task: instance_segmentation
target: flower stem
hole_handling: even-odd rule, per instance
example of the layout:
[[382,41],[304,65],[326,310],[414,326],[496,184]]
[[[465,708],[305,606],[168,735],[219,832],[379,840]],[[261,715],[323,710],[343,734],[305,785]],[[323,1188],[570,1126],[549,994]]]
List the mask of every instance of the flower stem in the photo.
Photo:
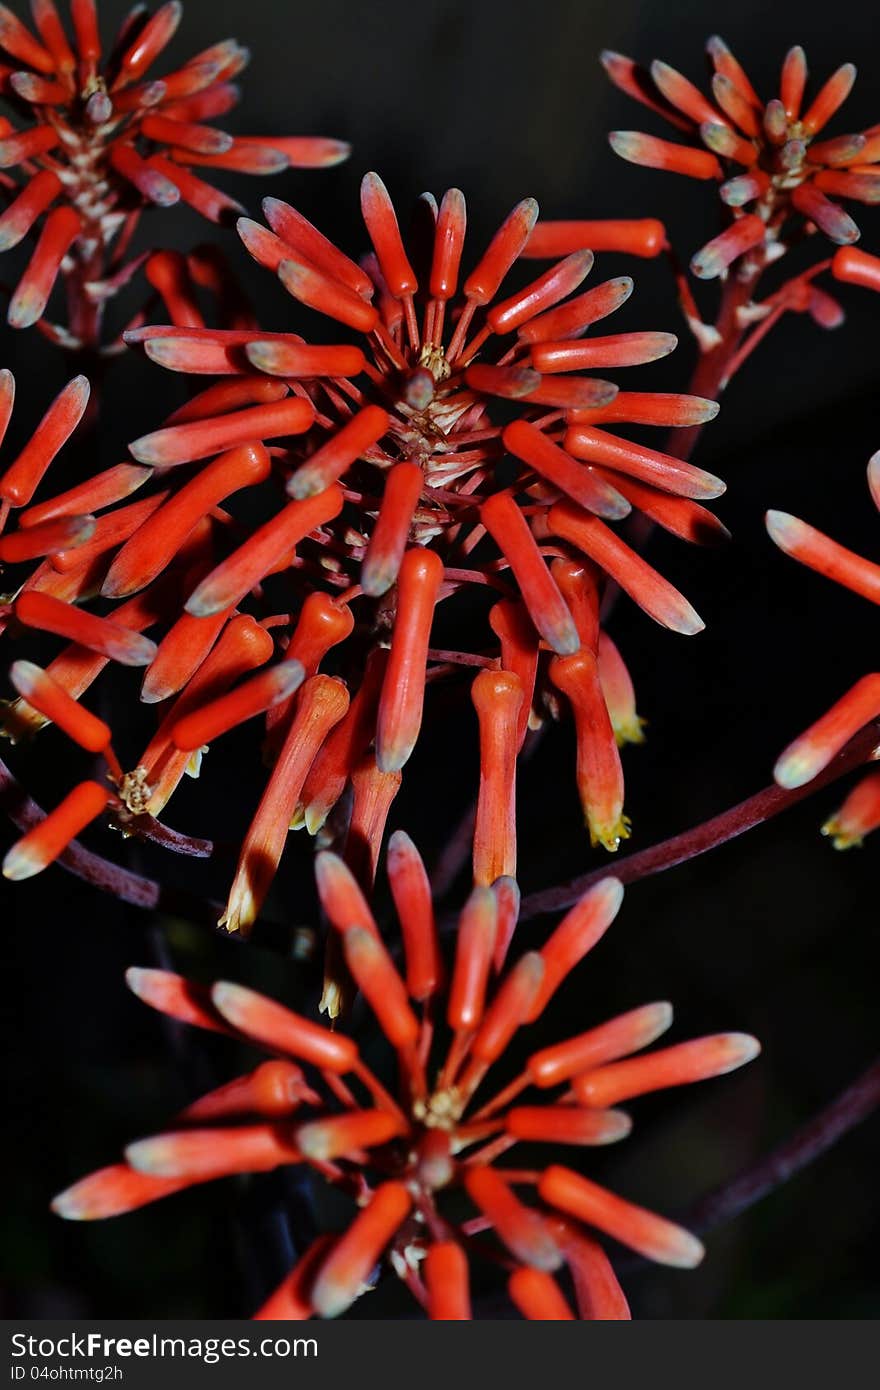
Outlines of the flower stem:
[[772,785],[710,819],[680,834],[627,857],[612,867],[602,867],[565,883],[530,894],[522,902],[519,921],[566,909],[574,904],[593,885],[610,874],[626,884],[654,875],[701,855],[767,821],[870,759],[880,740],[880,723],[874,722],[860,731],[822,773],[804,786],[789,790]]
[[866,1119],[880,1103],[880,1061],[879,1059],[829,1104],[765,1157],[737,1177],[706,1195],[690,1208],[684,1219],[692,1230],[704,1231],[734,1219],[815,1161],[853,1128]]

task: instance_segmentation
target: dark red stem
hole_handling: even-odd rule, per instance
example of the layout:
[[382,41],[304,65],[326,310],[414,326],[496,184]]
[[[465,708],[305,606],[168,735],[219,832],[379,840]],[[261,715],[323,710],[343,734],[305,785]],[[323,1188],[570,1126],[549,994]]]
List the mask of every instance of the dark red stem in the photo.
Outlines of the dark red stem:
[[737,1177],[706,1195],[687,1212],[685,1219],[689,1227],[698,1231],[705,1231],[735,1218],[815,1161],[843,1136],[869,1116],[880,1103],[880,1059],[828,1105],[764,1158]]
[[868,760],[880,742],[880,724],[874,722],[856,735],[822,773],[804,786],[791,790],[772,785],[699,825],[611,865],[602,867],[565,883],[529,895],[522,902],[519,922],[547,913],[556,912],[570,907],[595,883],[611,875],[628,884],[661,872],[705,853],[774,817]]

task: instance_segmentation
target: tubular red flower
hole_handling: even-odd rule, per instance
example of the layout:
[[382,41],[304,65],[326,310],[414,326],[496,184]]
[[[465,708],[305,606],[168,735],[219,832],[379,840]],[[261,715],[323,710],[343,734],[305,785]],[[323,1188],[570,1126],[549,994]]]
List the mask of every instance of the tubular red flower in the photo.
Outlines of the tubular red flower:
[[534,1268],[547,1271],[559,1268],[562,1262],[561,1252],[551,1234],[547,1221],[534,1210],[521,1202],[500,1173],[490,1167],[475,1167],[465,1174],[464,1185],[469,1197],[489,1221],[499,1237],[517,1259]]
[[692,1269],[703,1259],[704,1249],[700,1241],[682,1228],[622,1199],[566,1168],[553,1164],[540,1178],[538,1188],[540,1196],[549,1204],[613,1236],[624,1244],[659,1263]]
[[543,559],[521,510],[509,493],[499,493],[483,504],[481,516],[486,527],[502,550],[516,577],[526,606],[536,628],[554,651],[564,655],[576,651],[580,642],[574,622]]
[[572,1106],[516,1106],[508,1112],[505,1125],[507,1133],[515,1139],[534,1142],[594,1146],[615,1142],[627,1136],[632,1127],[632,1121],[622,1112],[599,1110],[585,1111]]
[[333,1033],[252,991],[230,982],[221,982],[212,987],[210,996],[212,1002],[223,1018],[242,1034],[275,1050],[287,1053],[321,1069],[342,1075],[352,1070],[357,1062],[358,1050],[353,1040],[338,1033]]
[[275,874],[308,769],[330,730],[344,715],[348,706],[348,695],[341,682],[328,676],[318,675],[309,679],[302,687],[284,742],[240,851],[234,880],[220,925],[224,925],[229,932],[247,934],[258,915]]
[[531,1320],[572,1320],[574,1316],[552,1275],[539,1269],[525,1267],[514,1270],[508,1281],[508,1290],[512,1300],[524,1318]]
[[880,675],[872,674],[862,678],[821,718],[783,751],[774,768],[774,777],[779,785],[788,788],[799,787],[812,780],[833,758],[855,733],[880,715]]
[[344,932],[343,945],[346,962],[357,984],[367,999],[385,1035],[396,1049],[406,1052],[416,1042],[419,1032],[419,1024],[407,1000],[406,989],[387,951],[376,934],[353,925]]
[[402,935],[406,966],[406,986],[411,999],[421,1002],[435,994],[443,984],[444,973],[435,924],[430,886],[424,864],[413,842],[404,831],[398,830],[390,837],[387,858],[389,880]]
[[259,484],[268,477],[271,465],[268,453],[262,445],[246,444],[221,455],[205,467],[146,520],[116,555],[104,581],[101,592],[108,597],[125,597],[150,583],[165,567],[202,518],[234,491]]
[[572,656],[554,658],[550,665],[550,677],[556,687],[568,697],[574,715],[577,743],[577,784],[592,844],[601,844],[612,853],[617,849],[621,840],[629,836],[629,822],[623,814],[623,776],[618,748],[601,687],[596,655],[583,648]]
[[93,715],[69,695],[67,691],[44,670],[28,661],[18,660],[10,667],[10,678],[16,691],[30,706],[59,727],[80,746],[94,753],[103,752],[111,742],[111,730],[107,724]]
[[147,72],[165,50],[180,21],[182,6],[165,3],[150,17],[135,11],[121,26],[116,42],[103,55],[93,0],[71,0],[72,47],[52,0],[33,0],[32,11],[38,39],[3,6],[0,39],[8,82],[25,127],[0,139],[0,163],[16,172],[8,181],[16,194],[0,247],[15,245],[30,228],[40,229],[37,246],[10,308],[10,323],[27,327],[41,316],[59,268],[71,292],[71,321],[64,337],[71,347],[96,346],[100,341],[103,305],[137,264],[119,266],[118,235],[122,223],[130,231],[144,205],[170,206],[181,198],[211,221],[226,220],[241,208],[234,200],[189,173],[184,164],[192,162],[267,174],[289,167],[323,167],[347,157],[348,145],[316,137],[233,137],[205,123],[236,105],[239,92],[230,80],[247,62],[248,53],[232,40],[213,46],[159,81],[149,81]]
[[497,911],[495,897],[488,888],[477,886],[472,892],[461,916],[457,938],[454,969],[450,985],[447,1009],[447,1022],[454,1031],[473,1031],[480,1023],[484,1013],[485,997],[497,928]]
[[865,836],[880,826],[880,773],[871,773],[862,780],[849,794],[842,805],[822,826],[822,833],[831,837],[835,849],[840,850],[862,845]]
[[532,1020],[541,1014],[558,987],[571,971],[594,946],[617,915],[623,898],[623,887],[616,878],[603,878],[594,888],[589,890],[569,912],[542,948],[545,971],[539,992],[530,1014]]
[[124,665],[137,666],[148,666],[156,653],[156,646],[151,640],[112,621],[84,612],[75,606],[43,593],[26,592],[19,595],[15,607],[16,618],[24,625],[63,636]]
[[524,252],[524,256],[539,258],[565,255],[587,248],[594,252],[620,252],[644,258],[654,258],[662,252],[666,243],[666,231],[663,223],[654,218],[587,221],[539,221],[532,232]]
[[[127,1210],[183,1187],[234,1172],[261,1172],[287,1163],[305,1166],[355,1201],[349,1229],[313,1243],[256,1316],[337,1317],[361,1294],[382,1259],[416,1293],[433,1319],[470,1319],[468,1254],[485,1248],[487,1226],[501,1244],[500,1263],[545,1277],[565,1263],[572,1274],[579,1317],[623,1319],[630,1314],[604,1253],[579,1225],[582,1220],[664,1263],[694,1264],[702,1249],[687,1233],[558,1165],[539,1172],[495,1167],[496,1158],[518,1142],[560,1143],[584,1150],[625,1137],[631,1122],[621,1112],[598,1108],[598,1090],[581,1106],[569,1090],[548,1105],[511,1105],[528,1084],[551,1088],[571,1081],[628,1094],[729,1069],[753,1056],[757,1045],[726,1047],[716,1038],[678,1046],[633,1063],[609,1064],[650,1043],[671,1021],[669,1005],[651,1005],[531,1057],[527,1070],[471,1115],[471,1097],[524,1023],[547,968],[543,954],[529,952],[490,990],[488,977],[502,898],[510,910],[515,894],[476,888],[462,915],[456,947],[456,967],[445,1004],[455,1037],[435,1072],[430,1057],[440,984],[432,910],[425,900],[424,869],[410,841],[397,836],[390,879],[409,923],[404,929],[410,992],[427,1006],[416,1011],[371,918],[352,876],[332,854],[319,858],[320,895],[341,935],[348,963],[385,1035],[396,1048],[405,1107],[399,1105],[343,1033],[316,1025],[242,986],[223,982],[209,990],[166,972],[132,970],[128,980],[142,998],[176,1018],[260,1044],[275,1055],[272,1061],[195,1101],[181,1116],[196,1128],[176,1127],[128,1146],[129,1165],[103,1171],[64,1192],[53,1205],[59,1215],[87,1219]],[[510,1292],[527,1317],[572,1317],[555,1286],[543,1283]],[[311,1065],[317,1073],[313,1086],[286,1056]],[[456,1190],[448,1215],[440,1206],[447,1186]],[[462,1213],[461,1195],[477,1206],[477,1218]],[[577,959],[571,939],[561,954]],[[551,938],[549,957],[560,958]]]
[[610,573],[639,606],[660,624],[685,635],[693,635],[703,629],[704,624],[689,602],[598,519],[568,503],[558,503],[551,509],[549,523],[554,533],[569,541]]
[[176,746],[183,751],[192,751],[212,741],[223,733],[286,699],[302,684],[305,674],[302,665],[296,661],[284,661],[258,675],[243,685],[179,720],[173,727],[171,735]]
[[708,1038],[692,1040],[642,1057],[613,1062],[574,1078],[573,1089],[579,1103],[602,1109],[621,1101],[652,1091],[721,1075],[736,1069],[759,1054],[760,1046],[754,1038],[744,1034],[718,1034]]
[[320,1268],[312,1290],[311,1299],[314,1308],[324,1318],[336,1317],[346,1310],[357,1296],[376,1260],[411,1208],[412,1199],[404,1184],[397,1182],[387,1182],[378,1188],[347,1231],[336,1243]]
[[847,184],[827,184],[827,169],[861,160],[865,167],[880,156],[880,148],[872,147],[873,127],[864,133],[818,141],[814,139],[848,96],[856,73],[852,64],[845,64],[827,80],[805,112],[801,112],[807,83],[807,63],[801,47],[791,48],[782,66],[778,96],[763,104],[742,67],[717,35],[706,44],[713,71],[711,100],[665,63],[653,63],[648,73],[621,55],[603,54],[603,63],[613,83],[691,137],[700,137],[707,150],[694,149],[632,132],[615,132],[609,137],[616,152],[629,161],[703,178],[726,178],[719,192],[729,208],[753,205],[754,211],[737,219],[692,259],[691,269],[702,278],[718,276],[730,264],[753,253],[759,266],[772,260],[787,249],[790,215],[810,221],[834,241],[847,243],[858,238],[858,229],[843,210],[825,198],[823,190],[859,197]]
[[455,1241],[438,1241],[429,1248],[425,1262],[425,1278],[428,1295],[428,1309],[431,1320],[471,1320],[472,1316],[470,1299],[468,1270],[466,1255]]
[[542,1088],[554,1087],[591,1068],[599,1066],[647,1046],[671,1026],[672,1009],[670,1004],[663,1002],[639,1008],[555,1046],[546,1048],[532,1055],[527,1064],[528,1075],[533,1084]]
[[515,794],[516,759],[518,747],[518,719],[523,699],[522,683],[515,674],[504,671],[483,671],[476,678],[470,691],[480,725],[480,782],[474,838],[473,870],[475,883],[488,886],[501,876],[514,877],[516,872],[516,827]]
[[305,1101],[317,1101],[317,1095],[307,1086],[302,1069],[292,1063],[281,1060],[263,1062],[253,1071],[213,1090],[195,1100],[182,1111],[180,1118],[192,1122],[202,1122],[256,1114],[274,1119],[290,1117]]
[[8,850],[3,860],[2,871],[5,878],[17,881],[32,877],[54,862],[76,836],[103,811],[110,797],[110,790],[93,782],[83,782],[69,793],[59,805]]
[[378,712],[376,743],[377,762],[382,771],[399,771],[408,759],[417,740],[422,718],[427,652],[432,619],[443,571],[442,561],[433,551],[408,550],[401,563],[397,585],[397,610],[388,662],[384,678]]

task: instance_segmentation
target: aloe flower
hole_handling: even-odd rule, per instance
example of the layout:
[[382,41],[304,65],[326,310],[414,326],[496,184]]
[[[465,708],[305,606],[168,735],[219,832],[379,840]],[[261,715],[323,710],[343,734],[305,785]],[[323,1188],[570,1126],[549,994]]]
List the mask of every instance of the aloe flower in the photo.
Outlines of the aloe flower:
[[42,318],[57,277],[64,279],[72,312],[67,328],[44,324],[45,331],[66,348],[97,344],[103,303],[132,275],[144,257],[125,261],[141,212],[147,207],[168,207],[182,200],[213,223],[230,220],[244,209],[206,179],[200,171],[228,170],[265,176],[293,167],[324,167],[347,157],[347,145],[319,137],[234,137],[211,123],[235,107],[239,92],[233,81],[247,64],[249,52],[232,39],[214,45],[171,72],[154,77],[151,71],[178,29],[184,6],[172,0],[151,14],[143,5],[132,9],[108,51],[101,42],[97,0],[70,0],[71,43],[54,0],[31,0],[34,34],[6,5],[0,6],[0,53],[3,59],[3,93],[15,118],[0,127],[0,166],[8,205],[0,215],[0,251],[12,248],[30,236],[36,240],[28,265],[11,298],[7,321],[15,328],[29,327]]
[[837,200],[873,205],[880,200],[880,125],[855,133],[826,137],[825,130],[850,93],[857,72],[853,64],[844,64],[810,95],[806,57],[801,47],[792,47],[783,61],[778,92],[765,102],[723,40],[714,35],[706,45],[713,73],[709,95],[668,64],[655,60],[646,71],[622,54],[605,52],[602,63],[615,86],[672,124],[685,137],[686,144],[632,131],[615,131],[609,137],[613,150],[628,162],[718,184],[721,198],[729,213],[729,226],[693,256],[690,269],[704,280],[722,275],[732,263],[749,254],[775,260],[796,228],[818,229],[834,243],[848,245],[859,238],[859,228]]
[[620,1141],[632,1127],[619,1102],[733,1071],[757,1055],[760,1046],[748,1035],[725,1033],[644,1052],[672,1023],[672,1009],[666,1002],[646,1005],[529,1055],[522,1070],[498,1090],[490,1076],[517,1033],[541,1016],[559,985],[601,938],[618,912],[623,891],[616,879],[604,879],[576,905],[539,950],[525,953],[505,972],[504,959],[517,916],[515,898],[505,880],[474,890],[463,910],[449,971],[441,953],[424,865],[409,837],[398,831],[389,844],[388,869],[402,937],[403,969],[397,969],[355,878],[335,854],[318,855],[317,874],[322,903],[353,981],[362,993],[397,1064],[398,1088],[393,1096],[361,1054],[357,1043],[233,982],[206,988],[167,971],[132,968],[127,983],[142,1000],[178,1020],[260,1045],[274,1059],[191,1103],[168,1131],[130,1144],[123,1160],[86,1177],[55,1199],[52,1209],[66,1219],[89,1220],[118,1215],[201,1182],[298,1164],[351,1199],[352,1220],[345,1230],[319,1235],[255,1318],[340,1317],[375,1281],[380,1263],[405,1284],[432,1320],[471,1319],[470,1265],[485,1260],[499,1269],[515,1307],[528,1319],[628,1319],[627,1302],[597,1237],[609,1237],[664,1265],[692,1268],[703,1258],[701,1242],[682,1228],[610,1192],[556,1158],[538,1170],[500,1162],[512,1149],[535,1144],[575,1152]]
[[[787,788],[801,787],[816,777],[860,729],[880,717],[880,672],[865,675],[835,703],[829,711],[785,749],[773,770],[778,785]],[[880,565],[848,550],[812,526],[785,512],[769,510],[765,520],[770,538],[785,553],[802,564],[876,604],[880,602]],[[861,844],[865,836],[880,825],[880,777],[872,772],[853,790],[839,810],[821,827],[839,850]],[[880,451],[870,459],[867,472],[869,489],[875,506],[880,510]]]
[[[715,416],[715,403],[678,394],[626,391],[590,373],[650,362],[675,348],[673,335],[650,332],[587,335],[633,291],[627,276],[581,290],[593,264],[592,252],[578,251],[504,299],[502,286],[533,234],[538,205],[528,198],[512,210],[469,275],[461,276],[467,211],[460,191],[420,199],[407,245],[383,182],[369,173],[362,184],[362,210],[372,250],[358,265],[285,202],[265,200],[269,229],[247,218],[238,223],[245,246],[295,300],[332,321],[337,341],[313,343],[289,332],[266,333],[252,327],[213,329],[188,322],[183,293],[165,295],[174,324],[138,328],[126,336],[158,364],[182,374],[222,378],[200,396],[204,408],[131,444],[133,458],[173,481],[178,469],[259,436],[290,499],[221,559],[185,600],[189,619],[213,623],[295,556],[299,581],[334,591],[337,608],[351,611],[355,635],[334,658],[354,697],[330,751],[310,773],[293,821],[317,831],[336,804],[359,758],[373,750],[377,774],[399,775],[419,739],[426,684],[462,666],[505,671],[520,684],[517,709],[504,734],[509,767],[530,727],[570,704],[578,737],[578,782],[591,839],[613,851],[627,832],[618,742],[642,739],[631,684],[620,654],[598,625],[599,602],[613,579],[656,621],[679,633],[694,634],[704,626],[691,604],[629,546],[613,525],[636,509],[684,539],[701,543],[725,536],[724,528],[701,503],[724,491],[719,479],[620,433],[627,425],[692,426]],[[488,620],[498,642],[483,653],[432,646],[436,605],[477,585],[496,599]],[[608,223],[604,244],[632,242],[630,224]],[[111,572],[103,593],[122,595]],[[371,673],[361,699],[360,671]]]

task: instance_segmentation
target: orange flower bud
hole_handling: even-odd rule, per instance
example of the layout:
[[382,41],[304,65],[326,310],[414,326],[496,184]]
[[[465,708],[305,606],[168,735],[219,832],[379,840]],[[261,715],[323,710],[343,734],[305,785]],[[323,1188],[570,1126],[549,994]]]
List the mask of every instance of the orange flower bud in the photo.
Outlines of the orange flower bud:
[[48,720],[56,724],[81,747],[94,753],[103,752],[111,742],[111,731],[108,725],[85,709],[48,673],[29,661],[18,660],[10,668],[10,678],[17,693]]
[[601,480],[592,469],[576,462],[541,431],[525,420],[518,420],[508,425],[503,432],[503,441],[506,448],[554,486],[587,510],[610,519],[619,519],[629,513],[630,506],[611,483]]
[[253,1316],[253,1320],[307,1320],[313,1318],[314,1312],[311,1301],[311,1290],[316,1274],[333,1244],[333,1236],[324,1234],[316,1238],[297,1262],[290,1274]]
[[301,1162],[301,1154],[283,1127],[267,1124],[255,1124],[238,1128],[213,1128],[162,1134],[130,1144],[125,1151],[127,1161],[135,1170],[155,1176],[203,1181],[243,1172],[270,1171],[280,1165]]
[[231,891],[220,925],[226,925],[228,931],[247,933],[258,915],[275,874],[308,769],[330,730],[344,715],[348,706],[348,694],[342,683],[334,678],[320,675],[311,678],[302,686],[293,719],[253,820],[243,842]]
[[[27,506],[53,459],[70,437],[82,418],[89,399],[90,389],[88,381],[84,376],[77,376],[67,384],[52,403],[21,453],[0,478],[0,497],[14,507]],[[12,404],[14,381],[10,373],[3,380],[3,414],[7,416]]]
[[519,1268],[512,1273],[508,1281],[508,1289],[511,1299],[525,1319],[532,1320],[575,1320],[573,1315],[555,1279],[547,1271],[531,1268]]
[[329,1255],[321,1266],[312,1288],[311,1301],[316,1312],[323,1318],[337,1317],[347,1309],[359,1294],[381,1252],[392,1238],[409,1213],[412,1205],[412,1198],[404,1183],[388,1182],[379,1186],[346,1232],[336,1241]]
[[317,496],[290,503],[250,536],[248,540],[212,571],[198,586],[187,601],[187,611],[196,617],[205,617],[234,606],[311,532],[337,515],[342,508],[343,496],[336,484]]
[[668,1029],[672,1021],[672,1006],[664,1002],[644,1006],[617,1017],[608,1022],[564,1042],[541,1050],[530,1057],[527,1064],[528,1075],[534,1085],[543,1088],[556,1086],[589,1069],[617,1059],[647,1046]]
[[298,661],[284,661],[261,673],[253,679],[185,716],[172,727],[171,736],[177,748],[187,752],[198,749],[239,724],[266,711],[270,707],[287,698],[302,684],[305,672]]
[[470,1299],[467,1257],[459,1244],[452,1240],[432,1243],[429,1247],[424,1265],[424,1274],[428,1295],[428,1312],[431,1320],[471,1320],[472,1316]]
[[406,983],[410,998],[423,1002],[437,992],[443,981],[443,967],[436,930],[431,889],[424,864],[414,844],[405,832],[398,830],[390,837],[387,854],[387,866],[390,885],[403,941],[406,966]]
[[566,1168],[552,1164],[541,1176],[538,1186],[539,1195],[547,1203],[608,1234],[648,1258],[663,1264],[691,1269],[699,1264],[704,1254],[703,1246],[696,1238],[682,1228],[615,1195]]
[[706,150],[678,145],[662,139],[635,131],[614,131],[609,134],[609,143],[616,154],[628,162],[646,167],[672,172],[701,180],[718,179],[722,178],[722,169],[714,155]]
[[375,250],[384,279],[395,299],[415,294],[418,287],[417,279],[405,252],[394,208],[385,186],[378,174],[372,172],[366,174],[361,182],[360,198],[362,215],[371,241]]
[[84,612],[70,603],[64,603],[48,594],[33,594],[20,594],[15,605],[15,616],[26,627],[35,627],[44,632],[55,632],[60,637],[64,637],[125,666],[148,666],[156,654],[156,644],[108,619]]
[[523,699],[522,687],[518,677],[510,672],[484,670],[476,677],[471,692],[480,727],[480,780],[474,836],[473,869],[475,883],[488,886],[501,876],[516,877],[516,838],[515,785],[518,742],[518,719]]
[[466,297],[477,305],[486,305],[493,299],[502,281],[525,247],[534,228],[538,214],[538,203],[532,198],[526,198],[517,204],[501,225],[477,265],[465,281],[463,291]]
[[358,986],[365,996],[380,1026],[391,1044],[398,1050],[405,1051],[413,1046],[419,1036],[419,1024],[408,1003],[405,987],[386,949],[376,934],[356,925],[344,932],[343,945],[346,962]]
[[205,467],[146,520],[116,555],[103,584],[102,594],[109,597],[123,597],[148,584],[165,568],[201,519],[233,492],[258,484],[269,476],[271,465],[268,453],[262,445],[250,443],[222,455]]
[[427,651],[434,609],[443,573],[443,563],[435,552],[420,548],[407,551],[401,564],[397,587],[397,612],[379,707],[376,740],[376,755],[379,768],[384,771],[398,771],[405,765],[416,743],[422,719]]
[[60,856],[75,837],[104,810],[110,795],[108,789],[93,782],[83,782],[73,789],[63,801],[41,821],[31,829],[7,851],[2,867],[4,877],[16,881],[29,878],[43,870]]
[[371,597],[379,597],[387,591],[397,579],[423,484],[422,470],[415,463],[399,462],[389,470],[386,478],[378,515],[361,568],[361,583],[364,593]]
[[61,1218],[68,1220],[97,1220],[123,1214],[141,1207],[192,1185],[192,1179],[186,1177],[166,1178],[138,1172],[125,1163],[119,1163],[94,1172],[55,1197],[51,1204],[52,1211]]
[[325,1162],[350,1154],[357,1149],[377,1147],[404,1133],[406,1125],[402,1118],[386,1110],[366,1110],[353,1112],[313,1121],[299,1126],[294,1133],[296,1144],[306,1159],[315,1162]]
[[704,628],[703,622],[687,600],[600,520],[569,503],[556,503],[549,511],[549,525],[553,533],[568,541],[593,560],[620,585],[640,607],[660,624],[685,635],[693,635]]
[[137,462],[163,468],[172,467],[198,460],[258,439],[264,440],[304,432],[314,420],[314,410],[310,403],[298,397],[256,406],[226,415],[166,427],[136,440],[128,446]]
[[547,1221],[535,1210],[521,1202],[499,1172],[491,1167],[479,1165],[466,1171],[463,1181],[469,1197],[493,1226],[498,1236],[516,1258],[537,1269],[546,1270],[558,1269],[562,1262],[561,1253],[550,1231]]
[[296,498],[306,498],[322,491],[342,476],[354,462],[358,459],[388,431],[389,415],[378,406],[369,405],[359,411],[297,469],[288,482],[287,493]]
[[195,1100],[181,1112],[180,1118],[189,1121],[207,1121],[254,1114],[270,1118],[283,1118],[292,1115],[304,1101],[317,1102],[317,1095],[306,1085],[303,1071],[295,1064],[281,1060],[272,1060],[261,1064],[253,1071],[211,1091]]
[[623,899],[623,886],[616,878],[609,877],[603,879],[585,894],[570,910],[548,939],[541,951],[545,966],[545,974],[539,994],[529,1019],[537,1019],[558,987],[571,971],[596,944],[616,917]]
[[576,651],[581,643],[574,622],[540,552],[523,514],[509,493],[499,493],[488,499],[482,506],[481,519],[506,558],[515,576],[531,619],[541,635],[556,652],[564,654]]
[[472,892],[461,914],[457,936],[455,961],[447,1005],[447,1020],[450,1027],[457,1032],[474,1030],[482,1020],[487,982],[494,949],[497,926],[497,911],[495,897],[489,888],[477,886]]
[[758,1055],[761,1046],[756,1039],[746,1034],[728,1033],[685,1042],[642,1057],[613,1062],[575,1078],[573,1088],[579,1102],[592,1107],[604,1108],[635,1096],[724,1074],[737,1069]]
[[358,1048],[353,1040],[338,1032],[332,1032],[298,1015],[279,1004],[251,990],[230,982],[218,982],[210,991],[211,1001],[222,1017],[240,1033],[274,1050],[294,1056],[318,1068],[341,1075],[352,1070],[358,1061]]
[[577,740],[577,780],[579,794],[592,845],[601,844],[610,852],[616,851],[621,840],[629,836],[629,822],[623,814],[624,784],[619,752],[599,680],[597,656],[585,647],[571,657],[554,657],[548,670],[554,685],[567,696],[573,710]]
[[611,1110],[584,1110],[568,1105],[554,1106],[524,1106],[512,1108],[505,1117],[506,1133],[519,1141],[595,1146],[615,1142],[627,1136],[632,1129],[632,1122],[627,1114]]

